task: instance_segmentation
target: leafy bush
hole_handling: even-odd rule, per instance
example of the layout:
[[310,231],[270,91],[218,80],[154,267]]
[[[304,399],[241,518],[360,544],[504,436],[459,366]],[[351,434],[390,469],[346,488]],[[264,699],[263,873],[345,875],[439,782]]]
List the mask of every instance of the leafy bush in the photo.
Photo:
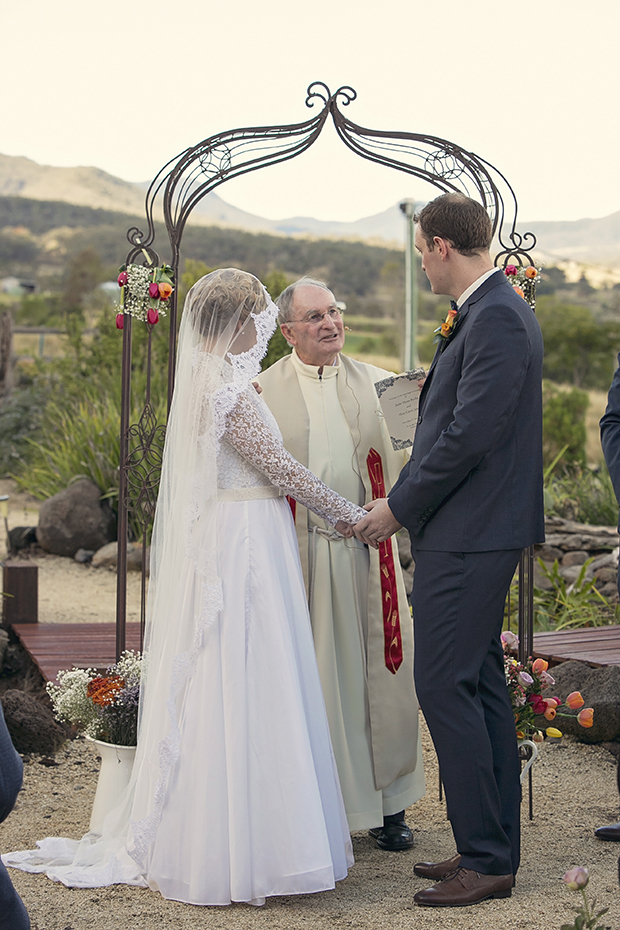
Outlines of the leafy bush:
[[543,334],[545,349],[543,376],[559,383],[569,383],[582,388],[608,389],[614,371],[616,358],[614,348],[620,336],[620,326],[616,321],[597,321],[587,307],[560,303],[556,298],[542,296],[537,303],[537,315]]
[[584,563],[576,580],[571,585],[559,574],[559,564],[557,560],[553,563],[552,569],[548,569],[542,559],[537,559],[540,569],[553,586],[549,592],[536,587],[534,596],[535,614],[535,627],[540,630],[560,630],[568,628],[603,626],[614,622],[614,610],[607,599],[596,589],[594,580],[586,578],[587,570],[593,559],[589,559]]
[[543,459],[545,466],[549,466],[565,446],[566,448],[562,460],[568,468],[575,466],[584,467],[586,455],[585,449],[586,439],[585,415],[589,402],[587,393],[576,388],[566,391],[561,391],[549,381],[543,381]]
[[13,473],[28,454],[30,449],[29,440],[37,436],[41,421],[44,400],[40,391],[31,385],[17,390],[0,402],[0,475],[5,476]]
[[600,470],[581,468],[565,474],[551,477],[546,487],[546,511],[564,518],[597,525],[615,525],[618,520],[618,505],[611,480],[607,468],[603,466]]

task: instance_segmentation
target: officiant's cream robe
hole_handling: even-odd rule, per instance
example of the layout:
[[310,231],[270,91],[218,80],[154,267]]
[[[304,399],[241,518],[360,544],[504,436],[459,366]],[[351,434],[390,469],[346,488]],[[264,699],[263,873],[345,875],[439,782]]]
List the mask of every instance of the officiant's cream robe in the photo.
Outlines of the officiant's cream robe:
[[[380,826],[384,815],[398,812],[423,796],[425,788],[418,720],[418,705],[413,682],[413,629],[395,542],[393,547],[403,659],[395,674],[386,667],[384,622],[379,553],[354,539],[337,538],[326,523],[297,503],[295,517],[302,565],[307,586],[314,639],[336,761],[350,829],[359,830]],[[361,505],[374,499],[366,459],[371,448],[381,455],[386,493],[396,480],[407,455],[392,449],[373,384],[390,373],[339,355],[336,366],[325,366],[320,377],[318,367],[303,364],[294,351],[259,376],[264,398],[277,419],[287,450],[332,488],[350,500]]]

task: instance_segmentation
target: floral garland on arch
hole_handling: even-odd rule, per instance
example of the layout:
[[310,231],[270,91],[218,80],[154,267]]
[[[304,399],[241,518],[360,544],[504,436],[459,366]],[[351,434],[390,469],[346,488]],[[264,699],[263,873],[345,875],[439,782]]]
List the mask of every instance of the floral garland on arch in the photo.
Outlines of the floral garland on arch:
[[122,330],[124,326],[124,315],[128,314],[151,325],[157,324],[161,315],[165,316],[169,300],[174,290],[174,270],[166,264],[159,266],[148,266],[131,263],[120,267],[117,281],[121,290],[119,302],[114,306],[117,311],[116,320],[116,327]]
[[[551,723],[558,717],[572,717],[573,715],[561,712],[559,708],[564,706],[572,710],[579,710],[577,721],[585,729],[593,726],[593,709],[584,707],[585,701],[580,692],[576,691],[569,694],[564,703],[557,697],[543,697],[543,694],[555,684],[555,679],[548,673],[548,663],[542,658],[533,659],[529,657],[525,663],[519,663],[514,654],[518,646],[518,637],[510,631],[505,631],[501,635],[504,652],[505,675],[515,722],[518,740],[530,739],[536,742],[543,742],[544,735],[538,724],[542,717],[546,722]],[[547,726],[545,732],[548,737],[561,738],[563,733],[554,726]]]
[[535,289],[541,279],[541,269],[533,265],[524,266],[522,265],[507,264],[503,270],[505,274],[516,293],[533,306],[534,302]]

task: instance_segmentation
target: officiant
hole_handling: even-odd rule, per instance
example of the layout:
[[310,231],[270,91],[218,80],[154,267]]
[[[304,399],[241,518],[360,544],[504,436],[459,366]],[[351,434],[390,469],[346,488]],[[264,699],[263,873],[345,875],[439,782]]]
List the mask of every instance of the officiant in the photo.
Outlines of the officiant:
[[[356,540],[343,538],[297,502],[291,501],[309,601],[313,634],[334,751],[350,830],[369,830],[381,849],[395,851],[411,848],[414,838],[403,812],[424,794],[425,786],[418,723],[418,705],[413,683],[413,639],[412,624],[395,539],[375,551]],[[325,283],[304,277],[287,288],[278,298],[280,330],[294,350],[259,376],[262,395],[279,423],[286,449],[336,491],[361,505],[389,491],[408,455],[393,450],[373,383],[392,374],[342,355],[345,335],[341,313],[331,292]]]

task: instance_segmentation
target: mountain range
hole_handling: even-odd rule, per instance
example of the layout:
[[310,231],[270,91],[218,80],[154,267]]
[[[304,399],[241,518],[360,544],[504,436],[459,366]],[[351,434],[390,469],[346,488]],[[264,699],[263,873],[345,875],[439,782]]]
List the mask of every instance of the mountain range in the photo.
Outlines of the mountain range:
[[[148,183],[130,183],[94,167],[73,167],[63,168],[41,165],[25,157],[0,155],[0,196],[16,196],[47,201],[59,201],[140,215],[144,210],[144,198]],[[620,211],[603,218],[571,221],[538,221],[519,223],[519,232],[532,231],[539,241],[534,254],[540,261],[563,265],[572,276],[578,276],[584,268],[592,283],[600,283],[605,279],[614,282],[620,281]],[[191,222],[201,225],[211,225],[290,236],[307,236],[318,238],[360,239],[373,244],[404,244],[405,221],[397,203],[383,212],[351,222],[323,221],[308,217],[292,217],[279,220],[271,220],[242,210],[226,202],[212,191],[194,209]]]

